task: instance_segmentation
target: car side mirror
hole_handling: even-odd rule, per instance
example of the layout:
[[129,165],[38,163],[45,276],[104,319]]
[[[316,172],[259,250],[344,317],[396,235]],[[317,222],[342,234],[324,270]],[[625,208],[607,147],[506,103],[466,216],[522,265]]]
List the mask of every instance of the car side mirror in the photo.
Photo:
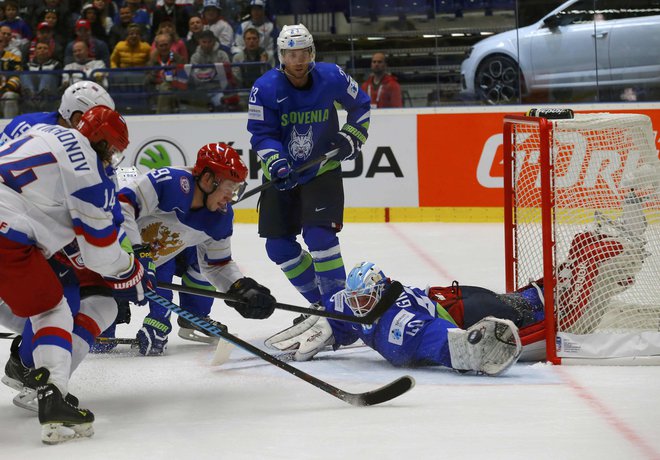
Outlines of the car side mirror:
[[553,15],[546,17],[543,21],[544,25],[550,29],[554,29],[558,28],[561,22],[559,16],[557,15]]

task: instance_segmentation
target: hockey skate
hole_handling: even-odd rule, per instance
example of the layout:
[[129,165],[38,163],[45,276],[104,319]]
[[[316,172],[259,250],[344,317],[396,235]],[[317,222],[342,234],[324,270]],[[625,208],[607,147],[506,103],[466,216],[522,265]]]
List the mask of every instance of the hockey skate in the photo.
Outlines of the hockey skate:
[[[18,350],[23,337],[17,336],[12,343],[10,351],[10,357],[5,367],[5,374],[1,380],[4,384],[20,392],[13,399],[13,404],[20,408],[35,412],[38,412],[37,396],[37,392],[28,382],[28,377],[32,370],[24,365],[21,361]],[[70,404],[77,406],[79,401],[73,394],[67,394],[65,400]]]
[[38,400],[38,411],[39,421],[42,426],[42,442],[46,444],[58,444],[76,438],[91,437],[94,433],[93,426],[94,416],[92,412],[72,404],[65,399],[58,388],[53,383],[47,383],[50,374],[48,370],[44,368],[32,370],[28,376],[28,385],[37,388]]
[[[211,336],[209,333],[183,317],[179,316],[177,319],[177,323],[179,327],[178,336],[186,340],[209,344],[217,344],[219,339],[218,337]],[[228,328],[223,324],[213,321],[208,316],[201,318],[207,322],[212,323],[225,332],[228,332]]]
[[11,388],[19,391],[23,389],[30,369],[23,365],[19,355],[19,347],[22,340],[22,336],[18,335],[12,342],[10,349],[10,356],[5,366],[5,374],[0,381]]
[[466,330],[455,328],[448,330],[448,339],[452,368],[461,371],[474,371],[491,376],[496,376],[501,374],[511,367],[518,359],[522,350],[522,346],[517,327],[509,320],[500,319],[488,316]]

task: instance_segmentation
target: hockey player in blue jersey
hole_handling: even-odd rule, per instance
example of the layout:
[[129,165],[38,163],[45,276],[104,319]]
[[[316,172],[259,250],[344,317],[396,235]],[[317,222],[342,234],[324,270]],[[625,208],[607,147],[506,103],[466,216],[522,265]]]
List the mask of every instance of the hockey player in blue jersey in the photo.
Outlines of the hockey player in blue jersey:
[[[310,303],[327,305],[333,294],[343,289],[345,271],[337,234],[343,226],[344,195],[340,162],[355,158],[366,140],[370,117],[370,100],[355,81],[336,64],[316,63],[313,37],[303,24],[283,27],[277,41],[280,67],[267,72],[256,81],[250,92],[247,129],[251,134],[251,145],[260,158],[265,180],[274,180],[274,186],[261,192],[258,232],[266,241],[266,250],[269,258],[278,265],[292,284]],[[295,169],[335,149],[339,151],[329,160],[298,174]],[[347,123],[339,127],[336,102],[347,110]],[[308,250],[303,249],[297,238],[300,233]]]
[[[120,190],[118,195],[125,219],[123,226],[132,243],[146,243],[151,245],[158,281],[171,281],[173,269],[161,271],[160,267],[172,260],[187,248],[194,248],[194,252],[186,254],[188,269],[196,266],[199,270],[187,270],[186,275],[238,298],[243,299],[243,303],[226,301],[245,318],[261,319],[269,317],[274,310],[275,300],[268,289],[241,273],[231,254],[231,238],[233,231],[233,210],[230,202],[238,197],[244,188],[248,170],[235,149],[225,143],[211,143],[200,148],[193,169],[170,167],[153,170],[136,178]],[[169,310],[153,303],[137,335],[140,353],[144,355],[163,354],[171,327]],[[199,305],[195,313],[202,317],[208,315],[212,304]],[[158,290],[161,295],[171,299],[172,291]]]
[[[458,328],[454,319],[442,308],[437,306],[420,288],[404,286],[404,291],[393,306],[386,311],[373,325],[360,325],[311,316],[305,320],[267,339],[265,345],[283,351],[295,351],[294,359],[302,361],[311,359],[314,355],[330,344],[336,349],[354,343],[359,339],[382,355],[387,361],[396,366],[412,366],[439,365],[462,371],[473,371],[493,376],[502,374],[517,361],[522,349],[518,329],[512,320],[487,316],[483,317],[465,329]],[[380,298],[390,281],[380,269],[372,263],[364,262],[356,265],[348,275],[345,289],[337,293],[326,308],[330,310],[360,316],[367,314]]]

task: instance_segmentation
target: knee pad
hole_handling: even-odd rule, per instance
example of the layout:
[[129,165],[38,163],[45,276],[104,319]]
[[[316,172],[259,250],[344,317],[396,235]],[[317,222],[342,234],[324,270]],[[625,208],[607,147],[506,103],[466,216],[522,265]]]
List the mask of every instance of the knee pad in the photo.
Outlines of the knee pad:
[[339,245],[339,240],[337,236],[337,232],[330,227],[318,226],[303,227],[303,238],[310,251],[321,251],[329,249]]
[[279,265],[297,257],[301,254],[302,248],[295,238],[295,236],[290,237],[278,238],[267,238],[265,247],[268,257],[274,262]]

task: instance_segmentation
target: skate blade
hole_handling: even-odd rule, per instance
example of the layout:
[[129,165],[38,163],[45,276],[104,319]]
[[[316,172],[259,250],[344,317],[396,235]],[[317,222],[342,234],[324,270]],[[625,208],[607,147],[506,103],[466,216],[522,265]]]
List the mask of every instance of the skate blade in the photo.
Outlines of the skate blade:
[[87,438],[93,436],[94,432],[92,422],[72,425],[68,425],[60,422],[56,423],[47,423],[42,425],[42,441],[44,444],[53,445],[79,438]]
[[219,338],[215,337],[211,337],[203,334],[193,329],[184,328],[180,328],[178,332],[178,336],[186,340],[202,343],[209,344],[218,344]]
[[15,390],[21,391],[23,388],[23,383],[6,375],[4,375],[0,380],[2,383],[11,388]]
[[38,409],[37,392],[34,390],[29,388],[23,387],[20,393],[13,398],[13,404],[20,408],[37,413],[38,413]]

